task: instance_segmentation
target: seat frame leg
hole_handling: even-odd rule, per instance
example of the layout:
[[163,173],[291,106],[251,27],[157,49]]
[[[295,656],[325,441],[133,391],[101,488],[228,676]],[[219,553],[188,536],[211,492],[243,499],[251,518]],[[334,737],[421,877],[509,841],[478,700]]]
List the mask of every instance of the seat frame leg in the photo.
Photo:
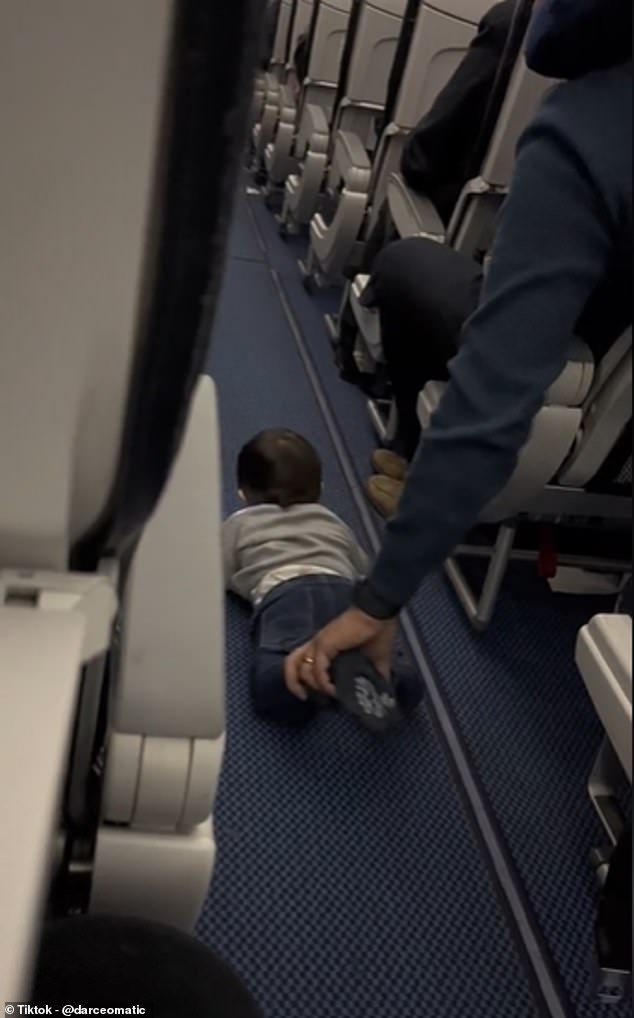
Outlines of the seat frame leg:
[[609,739],[605,736],[597,753],[588,782],[588,793],[612,847],[616,845],[623,831],[624,823],[616,792],[623,775],[621,765]]
[[[452,556],[445,562],[445,571],[473,627],[479,631],[484,631],[489,625],[493,616],[498,597],[506,572],[512,551],[517,529],[517,525],[501,524],[492,551],[489,564],[482,589],[479,595],[474,592],[456,558]],[[467,554],[469,549],[462,549]]]
[[346,281],[343,288],[338,312],[334,314],[328,313],[324,315],[324,320],[331,344],[335,344],[339,342],[340,338],[340,323],[349,307],[350,301],[351,283]]

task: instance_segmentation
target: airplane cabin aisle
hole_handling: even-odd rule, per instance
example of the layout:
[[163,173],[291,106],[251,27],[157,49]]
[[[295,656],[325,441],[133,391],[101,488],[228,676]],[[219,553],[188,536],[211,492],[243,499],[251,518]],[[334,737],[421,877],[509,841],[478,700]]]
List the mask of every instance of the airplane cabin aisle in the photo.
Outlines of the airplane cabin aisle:
[[[282,731],[253,717],[248,695],[249,611],[231,600],[227,618],[228,743],[216,810],[218,859],[198,934],[236,969],[260,1002],[265,1018],[536,1018],[541,1015],[593,1018],[603,1011],[594,998],[591,966],[595,888],[587,854],[601,834],[586,793],[586,782],[602,733],[573,662],[576,630],[596,611],[610,609],[606,600],[555,596],[524,569],[512,569],[490,631],[473,633],[442,575],[427,578],[412,606],[410,637],[403,649],[423,667],[429,692],[415,719],[383,740],[363,732],[343,715],[325,714],[303,731]],[[322,316],[337,306],[336,291],[309,297],[302,288],[296,261],[305,244],[281,240],[260,196],[239,188],[222,300],[213,335],[209,368],[220,396],[225,512],[238,508],[233,475],[237,449],[258,429],[279,424],[299,430],[319,448],[324,462],[324,502],[353,526],[370,551],[381,528],[361,492],[374,442],[362,394],[336,375]],[[606,1013],[621,1018],[627,1010],[612,1007]]]

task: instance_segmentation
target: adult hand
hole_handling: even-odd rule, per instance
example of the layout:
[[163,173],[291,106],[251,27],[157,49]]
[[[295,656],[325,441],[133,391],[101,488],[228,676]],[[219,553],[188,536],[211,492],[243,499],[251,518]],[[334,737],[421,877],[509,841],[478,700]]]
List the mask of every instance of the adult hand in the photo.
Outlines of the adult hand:
[[356,607],[351,607],[321,630],[309,641],[291,652],[286,658],[284,668],[286,685],[290,692],[299,699],[306,700],[310,690],[333,697],[336,693],[329,674],[331,662],[342,651],[358,648],[363,652],[385,678],[390,678],[392,651],[396,630],[396,620],[378,620],[366,614]]

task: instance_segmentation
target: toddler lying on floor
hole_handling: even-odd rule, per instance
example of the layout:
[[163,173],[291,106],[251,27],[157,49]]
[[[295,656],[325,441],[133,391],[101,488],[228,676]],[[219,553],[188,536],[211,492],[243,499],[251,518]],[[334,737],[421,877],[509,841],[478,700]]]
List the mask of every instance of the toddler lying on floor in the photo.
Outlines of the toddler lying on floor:
[[[287,688],[284,678],[284,658],[349,606],[353,585],[366,573],[368,560],[349,527],[320,502],[322,479],[321,461],[312,445],[298,434],[281,428],[261,431],[243,447],[238,456],[237,475],[239,494],[246,507],[230,516],[223,524],[225,586],[254,605],[253,632],[255,651],[250,684],[257,714],[287,724],[303,724],[332,700],[312,694],[301,700]],[[403,672],[386,681],[359,651],[341,653],[331,667],[337,702],[367,728],[381,731],[395,724],[420,701],[423,686],[416,675]]]

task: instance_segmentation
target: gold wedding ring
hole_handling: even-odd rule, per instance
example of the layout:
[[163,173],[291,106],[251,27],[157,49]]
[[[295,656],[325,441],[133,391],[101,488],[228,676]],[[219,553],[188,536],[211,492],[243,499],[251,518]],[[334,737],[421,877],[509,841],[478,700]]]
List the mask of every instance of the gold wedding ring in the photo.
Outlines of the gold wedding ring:
[[314,665],[315,661],[314,657],[306,656],[304,657],[303,658],[303,662],[312,665]]

